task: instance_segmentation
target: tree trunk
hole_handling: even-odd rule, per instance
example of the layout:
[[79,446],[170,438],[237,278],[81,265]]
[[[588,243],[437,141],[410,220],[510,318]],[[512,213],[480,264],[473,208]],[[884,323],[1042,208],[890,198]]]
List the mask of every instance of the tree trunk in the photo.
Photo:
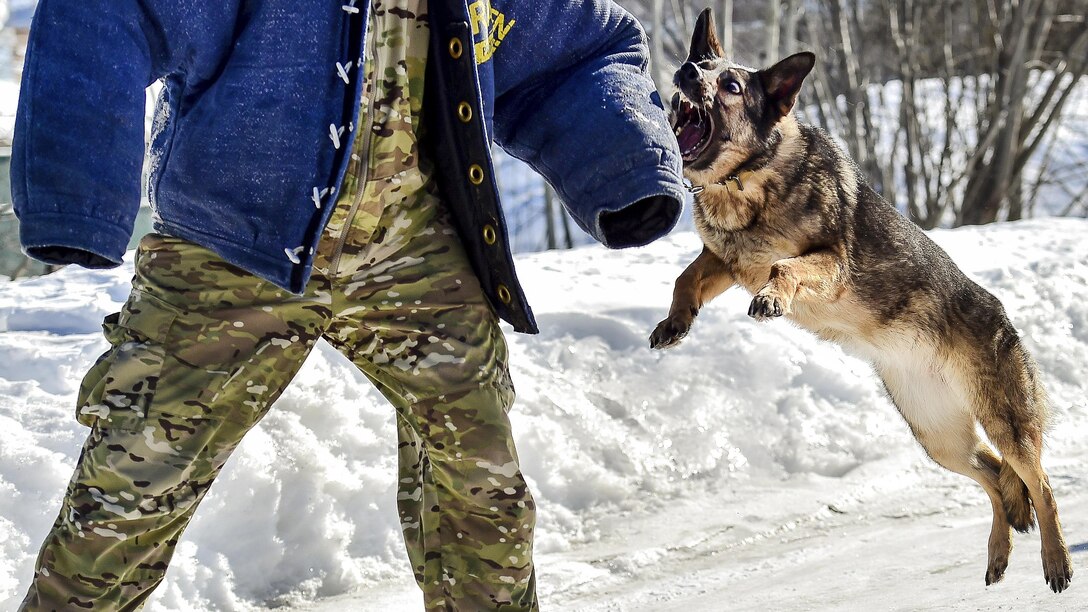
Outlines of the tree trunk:
[[555,250],[557,247],[557,238],[555,229],[555,210],[553,193],[551,188],[545,181],[544,186],[544,196],[546,229],[546,246],[547,250]]
[[733,55],[733,12],[734,4],[733,0],[721,0],[720,14],[718,18],[722,29],[720,42],[721,42],[726,57],[731,58]]
[[664,47],[665,31],[663,21],[664,0],[653,0],[650,34],[651,40],[651,61],[652,75],[658,90],[662,89],[665,67]]
[[798,22],[801,16],[802,7],[799,0],[787,0],[786,10],[784,40],[784,55],[788,56],[796,53],[798,49],[797,30]]
[[998,120],[997,115],[1004,115],[1004,120],[991,149],[988,163],[968,181],[960,217],[962,225],[986,224],[997,221],[1003,204],[1009,195],[1013,180],[1012,171],[1021,142],[1019,137],[1024,116],[1024,105],[1027,92],[1027,66],[1029,58],[1029,34],[1038,25],[1039,13],[1048,0],[1023,0],[1019,3],[1008,6],[1002,16],[1000,45],[994,77],[997,81],[995,103],[988,109],[993,122]]
[[779,59],[780,47],[781,15],[781,7],[780,0],[769,0],[768,6],[769,12],[766,29],[767,33],[767,44],[765,52],[766,56],[764,62],[767,65],[771,65]]

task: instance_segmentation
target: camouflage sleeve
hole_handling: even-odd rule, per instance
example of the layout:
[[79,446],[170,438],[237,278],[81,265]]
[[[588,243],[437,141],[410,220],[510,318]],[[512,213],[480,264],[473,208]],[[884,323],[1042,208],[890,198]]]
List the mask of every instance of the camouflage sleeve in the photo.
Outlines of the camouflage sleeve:
[[632,16],[608,0],[532,2],[532,9],[517,13],[518,3],[506,3],[516,24],[506,35],[501,52],[494,54],[496,93],[495,132],[497,142],[511,154],[528,162],[555,187],[577,224],[605,245],[618,248],[645,244],[668,232],[680,216],[683,198],[680,155],[654,84],[648,73],[648,49],[642,28]]

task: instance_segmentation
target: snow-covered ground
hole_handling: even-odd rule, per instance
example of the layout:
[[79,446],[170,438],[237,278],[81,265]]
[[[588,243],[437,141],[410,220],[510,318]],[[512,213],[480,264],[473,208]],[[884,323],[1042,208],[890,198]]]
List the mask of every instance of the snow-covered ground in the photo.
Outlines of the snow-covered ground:
[[[923,455],[866,365],[782,321],[758,324],[745,316],[748,297],[733,289],[705,308],[685,343],[665,353],[648,350],[646,336],[667,310],[673,279],[700,249],[697,237],[683,232],[641,249],[615,252],[596,247],[520,256],[518,266],[543,329],[539,336],[509,335],[518,400],[513,416],[523,467],[540,504],[537,559],[542,603],[549,610],[961,610],[1088,610],[1088,435],[1088,221],[1052,219],[932,233],[972,277],[998,295],[1038,361],[1053,400],[1054,418],[1045,464],[1054,483],[1076,570],[1071,590],[1054,596],[1042,581],[1037,534],[1019,535],[1005,582],[983,586],[990,507],[978,485],[933,466]],[[270,414],[243,443],[202,506],[149,610],[259,610],[282,606],[321,611],[421,609],[396,530],[393,414],[375,390],[336,352],[321,345]],[[0,609],[14,609],[27,587],[37,547],[53,519],[85,432],[72,417],[78,379],[105,346],[97,324],[127,296],[131,265],[114,271],[67,269],[46,278],[0,283]]]

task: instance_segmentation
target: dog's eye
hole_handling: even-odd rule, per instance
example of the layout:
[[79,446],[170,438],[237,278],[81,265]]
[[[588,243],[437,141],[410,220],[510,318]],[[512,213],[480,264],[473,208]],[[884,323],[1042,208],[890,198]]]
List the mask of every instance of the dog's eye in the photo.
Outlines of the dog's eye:
[[742,93],[742,88],[741,84],[737,80],[729,79],[723,82],[723,87],[727,92],[731,94],[738,95]]

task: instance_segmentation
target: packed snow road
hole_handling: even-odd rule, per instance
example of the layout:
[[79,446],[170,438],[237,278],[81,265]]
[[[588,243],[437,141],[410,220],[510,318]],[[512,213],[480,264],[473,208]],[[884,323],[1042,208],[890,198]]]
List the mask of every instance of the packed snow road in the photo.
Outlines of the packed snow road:
[[[808,478],[764,488],[723,489],[702,499],[663,500],[657,513],[640,517],[617,517],[603,522],[601,540],[569,552],[543,555],[538,559],[542,609],[569,612],[696,612],[756,610],[792,611],[841,610],[1071,611],[1088,609],[1088,539],[1088,455],[1053,457],[1048,462],[1076,569],[1071,589],[1054,595],[1043,580],[1038,533],[1016,534],[1013,554],[1003,582],[985,587],[986,543],[990,527],[990,505],[978,485],[932,466],[919,452],[917,458],[878,461],[840,479]],[[315,612],[418,609],[419,592],[409,580],[384,583],[364,592],[300,607]]]

